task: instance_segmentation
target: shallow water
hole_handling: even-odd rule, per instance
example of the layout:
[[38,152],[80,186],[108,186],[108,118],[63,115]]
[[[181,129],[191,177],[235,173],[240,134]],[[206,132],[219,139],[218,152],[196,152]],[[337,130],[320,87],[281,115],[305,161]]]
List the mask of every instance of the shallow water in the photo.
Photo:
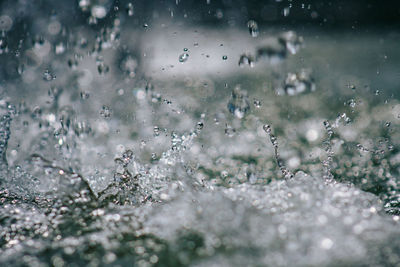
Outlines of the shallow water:
[[[368,29],[325,32],[315,28],[250,25],[221,28],[166,22],[161,19],[146,23],[132,23],[132,7],[105,23],[100,21],[107,9],[91,8],[92,18],[101,22],[64,25],[65,17],[45,17],[32,25],[30,41],[18,42],[17,33],[8,30],[4,32],[10,44],[1,52],[0,119],[0,265],[31,266],[131,265],[144,266],[395,266],[400,265],[400,211],[399,92],[400,32],[392,29]],[[15,28],[19,25],[15,16],[2,12],[13,19]]]

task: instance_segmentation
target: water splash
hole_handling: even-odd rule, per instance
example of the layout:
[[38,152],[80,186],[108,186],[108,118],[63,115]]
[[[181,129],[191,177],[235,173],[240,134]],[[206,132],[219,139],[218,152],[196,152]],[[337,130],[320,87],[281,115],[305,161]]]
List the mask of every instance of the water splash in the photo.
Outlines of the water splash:
[[266,124],[264,125],[263,126],[263,130],[269,135],[270,141],[274,148],[274,155],[278,166],[282,173],[285,178],[293,178],[294,175],[287,169],[284,163],[279,154],[279,150],[277,138],[272,133],[272,131],[270,125]]

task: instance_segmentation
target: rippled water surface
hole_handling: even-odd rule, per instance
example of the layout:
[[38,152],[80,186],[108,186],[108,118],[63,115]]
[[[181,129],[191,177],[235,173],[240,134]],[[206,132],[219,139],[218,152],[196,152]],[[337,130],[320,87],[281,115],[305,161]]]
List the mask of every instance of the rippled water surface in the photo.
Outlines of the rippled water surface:
[[[400,90],[400,31],[389,28],[375,28],[325,31],[315,27],[265,25],[252,20],[239,25],[211,26],[205,23],[193,24],[154,15],[137,17],[134,2],[115,4],[110,1],[92,1],[80,0],[64,12],[18,3],[0,5],[0,266],[359,266],[400,266]],[[67,15],[70,9],[80,16],[72,18]],[[37,14],[30,20],[29,9]]]

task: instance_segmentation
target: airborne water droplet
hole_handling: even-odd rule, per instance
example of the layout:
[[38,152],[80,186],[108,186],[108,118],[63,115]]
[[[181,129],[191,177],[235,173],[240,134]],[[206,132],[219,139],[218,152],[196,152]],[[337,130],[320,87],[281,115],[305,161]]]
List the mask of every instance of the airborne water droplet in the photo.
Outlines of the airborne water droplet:
[[187,61],[189,56],[189,54],[188,53],[184,53],[180,55],[179,58],[179,62],[183,62],[182,63]]
[[253,20],[249,20],[251,21],[248,21],[247,25],[249,32],[250,33],[252,37],[257,37],[259,33],[258,26],[257,22]]
[[287,7],[283,9],[283,16],[287,17],[288,15],[289,17],[290,12],[290,8],[288,7]]
[[158,126],[154,126],[153,130],[154,136],[159,136],[160,132],[159,131],[159,127]]
[[233,137],[235,135],[236,129],[229,125],[226,125],[225,129],[224,132],[225,130],[225,135],[227,135],[229,137]]
[[103,105],[101,111],[100,109],[100,114],[103,118],[107,118],[111,117],[112,111],[108,106]]
[[255,107],[258,108],[262,107],[261,106],[261,101],[256,99],[254,99],[254,103],[253,101]]
[[94,5],[91,10],[91,15],[95,18],[101,19],[105,17],[106,17],[107,13],[107,11],[105,7],[100,5]]
[[81,99],[85,100],[89,98],[90,96],[91,95],[87,92],[82,91],[80,94]]
[[245,65],[252,67],[254,67],[254,60],[253,56],[244,54],[243,53],[240,57],[238,64],[241,68],[242,67]]
[[134,12],[133,4],[132,3],[128,3],[127,8],[127,12],[128,16],[133,16]]
[[236,86],[232,92],[230,101],[228,103],[228,110],[238,118],[243,118],[246,113],[250,110],[250,106],[247,95],[247,91],[243,90],[240,89],[240,86]]
[[197,125],[197,130],[202,130],[204,126],[203,122],[198,122]]
[[45,70],[45,72],[43,74],[43,79],[46,81],[51,81],[57,78],[56,77],[56,76],[49,71],[50,70]]

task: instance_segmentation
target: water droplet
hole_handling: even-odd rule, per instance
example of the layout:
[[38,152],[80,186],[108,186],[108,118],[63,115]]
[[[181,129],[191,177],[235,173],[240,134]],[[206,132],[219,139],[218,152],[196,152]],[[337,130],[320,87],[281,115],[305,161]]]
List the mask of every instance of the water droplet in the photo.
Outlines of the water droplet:
[[256,108],[260,108],[261,106],[262,105],[260,100],[254,99],[254,102],[253,103]]
[[283,10],[283,16],[285,17],[289,16],[290,12],[290,8],[289,7],[285,7]]
[[110,118],[112,113],[112,110],[107,106],[103,105],[101,110],[100,111],[100,115],[104,118]]
[[266,124],[264,125],[263,126],[263,130],[268,134],[272,133],[271,132],[271,128],[270,125]]
[[57,78],[56,77],[56,76],[49,71],[50,70],[45,70],[45,72],[43,74],[43,79],[46,81],[51,81]]
[[353,84],[349,84],[346,86],[350,89],[355,90],[356,88],[357,87]]
[[286,78],[284,82],[284,88],[285,92],[289,95],[296,95],[305,92],[311,92],[315,91],[315,84],[312,77],[311,76],[311,71],[305,70],[303,68],[300,72],[296,73],[288,73]]
[[243,53],[240,57],[238,64],[241,68],[242,67],[246,65],[250,67],[254,67],[255,63],[254,65],[254,60],[253,56],[244,54]]
[[80,7],[82,11],[87,11],[90,5],[90,0],[80,0],[79,3],[79,7]]
[[133,16],[134,12],[134,8],[132,3],[128,3],[126,10],[128,15],[129,16]]
[[289,31],[285,33],[281,35],[281,36],[279,39],[280,44],[284,46],[289,53],[294,54],[292,55],[296,54],[301,47],[303,43],[303,39],[302,37],[297,35],[294,31]]
[[105,7],[100,5],[94,5],[91,9],[91,14],[94,18],[101,19],[106,17],[107,13],[107,11]]
[[247,91],[243,90],[240,89],[240,86],[236,86],[232,92],[230,101],[228,103],[228,110],[238,118],[243,118],[246,113],[250,110],[250,106],[247,95]]
[[354,99],[350,99],[347,103],[351,108],[354,108],[356,105],[356,101]]
[[235,134],[236,130],[231,126],[227,124],[224,131],[225,132],[225,136],[226,135],[229,137],[233,137]]
[[85,100],[89,98],[90,96],[91,95],[87,92],[82,91],[80,94],[81,99]]
[[158,126],[154,126],[153,130],[154,136],[159,136],[160,132],[160,130]]
[[8,49],[8,43],[5,37],[0,37],[0,54],[5,53],[3,52],[7,53]]
[[103,75],[109,72],[109,66],[104,63],[105,62],[101,62],[97,64],[98,73],[101,75]]
[[189,56],[189,54],[188,53],[184,53],[180,55],[179,58],[179,62],[183,62],[182,63],[187,61]]
[[252,37],[257,37],[259,34],[258,25],[256,21],[252,20],[251,20],[249,21],[248,21],[247,25],[249,32],[250,33]]
[[198,122],[197,125],[197,130],[202,130],[204,126],[204,123],[202,122]]
[[65,48],[64,44],[62,43],[60,43],[56,45],[55,48],[55,54],[59,55],[64,53],[66,49]]

